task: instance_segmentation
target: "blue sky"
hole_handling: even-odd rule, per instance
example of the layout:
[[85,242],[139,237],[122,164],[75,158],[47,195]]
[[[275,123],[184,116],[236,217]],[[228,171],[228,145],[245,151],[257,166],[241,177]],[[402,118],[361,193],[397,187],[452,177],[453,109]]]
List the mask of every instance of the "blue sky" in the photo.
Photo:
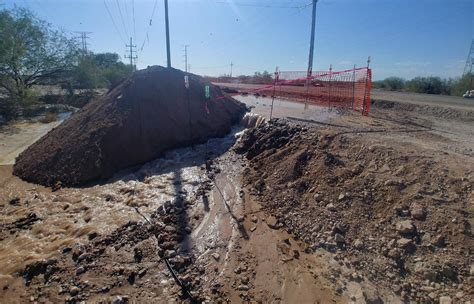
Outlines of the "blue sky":
[[[407,78],[430,75],[445,77],[456,77],[462,73],[474,30],[474,10],[472,0],[319,0],[317,7],[314,70],[327,70],[332,63],[334,70],[352,68],[353,64],[363,66],[371,55],[374,79],[380,79],[393,75]],[[188,56],[191,72],[206,75],[219,75],[230,72],[230,62],[234,63],[233,74],[252,74],[256,71],[273,71],[277,65],[282,70],[305,70],[307,66],[311,18],[310,0],[169,0],[172,67],[184,69],[183,45],[190,44]],[[124,42],[132,35],[138,46],[138,68],[153,64],[166,65],[166,59],[163,0],[158,0],[151,25],[150,21],[155,0],[105,0],[117,27],[115,28],[103,0],[26,0],[20,1],[0,0],[7,8],[16,5],[29,7],[41,18],[67,31],[90,31],[90,49],[96,52],[113,51],[123,56],[125,52]],[[133,25],[133,6],[135,10],[135,31]],[[123,17],[123,23],[120,15],[119,6]]]

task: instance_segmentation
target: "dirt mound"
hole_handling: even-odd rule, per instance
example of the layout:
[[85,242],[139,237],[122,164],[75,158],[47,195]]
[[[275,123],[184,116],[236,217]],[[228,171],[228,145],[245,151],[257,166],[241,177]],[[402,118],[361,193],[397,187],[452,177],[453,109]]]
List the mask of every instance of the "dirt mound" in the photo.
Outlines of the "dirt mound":
[[[64,185],[76,185],[91,181],[110,177],[118,170],[154,159],[167,150],[205,141],[209,138],[222,136],[230,131],[232,124],[236,123],[246,109],[245,105],[227,96],[216,86],[204,81],[201,77],[174,69],[155,66],[137,72],[110,91],[104,96],[92,101],[76,114],[35,143],[18,156],[14,169],[14,174],[28,181],[50,186],[60,181]],[[184,75],[189,75],[190,86],[187,91],[184,84]],[[210,100],[205,97],[205,85],[210,85]]]
[[455,296],[462,302],[470,297],[471,274],[472,270],[469,245],[472,239],[468,210],[473,180],[469,168],[453,164],[447,165],[446,161],[436,161],[431,152],[425,154],[408,149],[398,150],[392,146],[371,144],[359,136],[342,135],[328,130],[314,129],[277,122],[273,122],[248,131],[236,149],[250,160],[250,165],[244,172],[244,182],[253,188],[253,192],[267,212],[272,213],[286,230],[307,243],[309,251],[322,248],[335,253],[340,260],[354,269],[352,280],[368,279],[377,286],[392,290],[407,301],[433,302],[446,295]]
[[372,106],[376,108],[385,109],[392,109],[398,111],[416,112],[423,115],[427,115],[446,119],[451,120],[474,121],[474,111],[461,108],[441,106],[434,104],[419,104],[403,102],[399,102],[384,100],[378,100],[372,99]]

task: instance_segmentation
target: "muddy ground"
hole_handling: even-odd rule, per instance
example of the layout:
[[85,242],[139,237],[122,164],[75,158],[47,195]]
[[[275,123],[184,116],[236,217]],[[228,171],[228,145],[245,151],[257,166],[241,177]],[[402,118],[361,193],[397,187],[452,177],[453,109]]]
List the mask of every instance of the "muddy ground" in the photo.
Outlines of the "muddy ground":
[[[473,269],[472,252],[474,141],[473,122],[445,103],[442,114],[427,107],[405,108],[403,101],[391,106],[374,104],[370,118],[356,113],[310,107],[281,101],[273,115],[287,118],[244,132],[242,127],[236,127],[229,136],[190,148],[172,151],[162,158],[117,174],[107,182],[82,188],[62,188],[57,191],[24,182],[12,176],[10,165],[0,166],[0,211],[1,215],[0,250],[0,303],[47,302],[136,302],[163,303],[192,301],[187,293],[197,302],[326,303],[379,303],[384,302],[463,303],[472,299]],[[270,99],[238,98],[254,107],[253,112],[268,116]],[[166,263],[172,268],[184,289],[178,286]]]

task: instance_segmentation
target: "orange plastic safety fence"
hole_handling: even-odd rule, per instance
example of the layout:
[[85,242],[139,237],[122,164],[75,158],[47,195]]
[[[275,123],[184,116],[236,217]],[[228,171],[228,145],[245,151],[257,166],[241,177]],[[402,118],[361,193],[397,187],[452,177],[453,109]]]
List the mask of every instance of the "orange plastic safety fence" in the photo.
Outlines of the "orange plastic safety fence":
[[320,71],[314,72],[308,77],[306,72],[298,71],[281,71],[277,74],[273,85],[268,85],[254,90],[255,92],[272,96],[301,100],[307,103],[340,108],[350,108],[360,112],[364,115],[368,115],[370,110],[371,82],[371,69],[367,68],[359,68],[343,71]]

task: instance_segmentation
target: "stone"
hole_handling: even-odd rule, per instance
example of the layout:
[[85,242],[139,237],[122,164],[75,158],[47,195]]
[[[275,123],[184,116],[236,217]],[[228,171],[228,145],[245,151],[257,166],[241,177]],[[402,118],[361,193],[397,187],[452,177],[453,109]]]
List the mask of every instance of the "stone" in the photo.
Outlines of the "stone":
[[456,293],[455,297],[459,299],[463,298],[464,296],[464,292],[460,291]]
[[111,302],[113,304],[125,304],[129,302],[129,297],[127,296],[115,296]]
[[396,229],[399,233],[404,235],[416,233],[416,228],[412,220],[403,220],[403,221],[399,221],[396,225]]
[[165,255],[166,258],[171,258],[175,256],[176,256],[176,251],[174,250],[166,250],[164,255]]
[[74,286],[70,288],[69,291],[70,295],[73,296],[77,295],[81,290],[79,287],[75,286]]
[[252,226],[251,228],[250,226],[250,231],[253,232],[258,228],[256,226]]
[[257,223],[258,221],[258,219],[256,215],[252,215],[251,220],[252,222]]
[[337,209],[333,203],[328,203],[330,204],[326,205],[326,209],[332,212],[336,212],[337,210]]
[[410,207],[410,213],[412,217],[413,218],[419,220],[424,220],[426,217],[426,211],[424,207],[418,203],[413,203]]
[[439,247],[444,247],[445,245],[445,239],[444,235],[440,234],[437,234],[431,238],[431,243],[436,246]]
[[176,232],[176,228],[172,226],[168,225],[166,226],[165,226],[164,230],[169,233],[174,233]]
[[334,241],[339,244],[345,243],[345,239],[344,236],[338,233],[337,232],[334,236]]
[[241,279],[241,282],[244,284],[248,284],[249,282],[249,278],[247,276],[243,276]]
[[278,224],[277,226],[278,220],[273,216],[269,216],[266,220],[266,222],[269,228],[274,229],[278,229]]
[[98,233],[94,231],[88,234],[88,239],[91,240],[97,237],[98,235]]
[[344,200],[345,196],[345,195],[346,194],[342,193],[338,196],[338,200],[340,201]]
[[354,242],[354,244],[353,244],[356,249],[360,250],[364,248],[364,244],[360,239],[356,239]]
[[237,289],[241,291],[247,291],[249,290],[249,286],[244,284],[240,285],[239,285]]
[[217,261],[221,260],[220,259],[220,255],[217,253],[212,253],[211,256]]
[[402,238],[397,241],[397,243],[398,247],[406,249],[404,248],[406,248],[414,245],[412,240],[411,239],[403,238]]
[[76,275],[79,275],[85,272],[86,271],[84,267],[82,266],[81,266],[77,268],[76,271]]
[[448,296],[441,296],[439,299],[439,304],[452,304],[452,299]]

